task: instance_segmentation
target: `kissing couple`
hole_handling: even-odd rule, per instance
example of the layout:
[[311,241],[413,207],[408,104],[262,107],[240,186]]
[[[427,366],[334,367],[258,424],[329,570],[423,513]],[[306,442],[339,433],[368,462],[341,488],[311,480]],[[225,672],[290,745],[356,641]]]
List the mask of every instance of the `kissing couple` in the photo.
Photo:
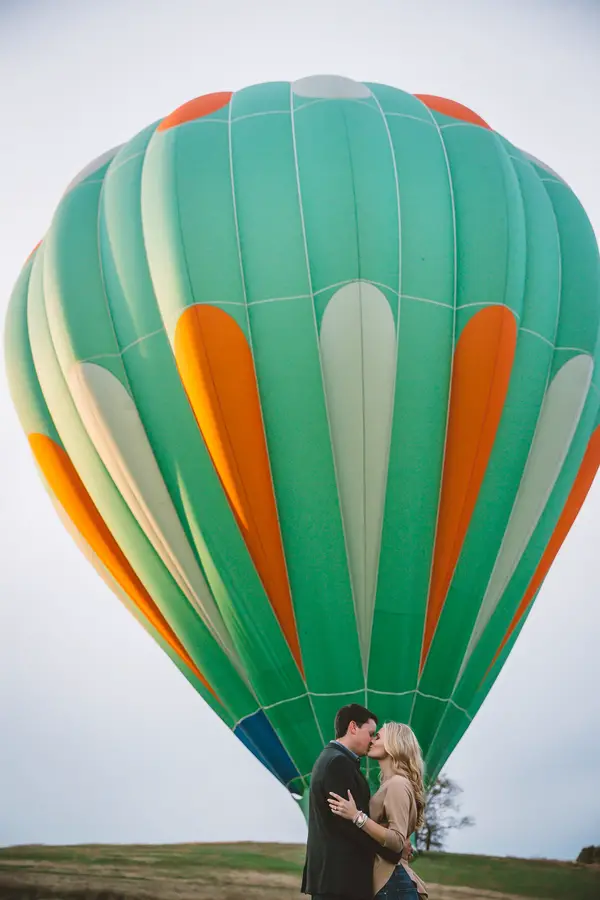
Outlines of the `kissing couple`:
[[[351,704],[340,708],[335,717],[335,737],[320,754],[312,770],[309,798],[307,853],[301,891],[316,900],[415,900],[428,897],[426,887],[408,865],[413,852],[409,837],[423,824],[425,800],[422,753],[414,733],[408,725],[390,721],[378,729],[378,716],[359,704]],[[379,762],[381,785],[372,798],[367,781],[360,769],[360,759],[366,756]]]

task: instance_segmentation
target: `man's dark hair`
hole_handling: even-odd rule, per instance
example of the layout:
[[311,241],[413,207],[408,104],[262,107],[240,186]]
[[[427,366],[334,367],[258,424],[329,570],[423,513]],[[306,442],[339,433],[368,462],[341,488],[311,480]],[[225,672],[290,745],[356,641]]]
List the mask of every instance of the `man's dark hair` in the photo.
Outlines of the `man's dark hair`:
[[339,708],[335,718],[335,737],[338,739],[346,735],[351,722],[355,722],[360,727],[370,720],[374,720],[377,725],[378,719],[376,715],[365,707],[354,703]]

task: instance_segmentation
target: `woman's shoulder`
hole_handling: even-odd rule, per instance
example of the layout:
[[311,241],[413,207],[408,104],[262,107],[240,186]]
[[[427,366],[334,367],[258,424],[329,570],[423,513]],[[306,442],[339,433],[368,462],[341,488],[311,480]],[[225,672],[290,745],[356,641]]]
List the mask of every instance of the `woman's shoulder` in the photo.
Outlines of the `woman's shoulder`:
[[399,774],[395,774],[383,781],[373,797],[381,799],[389,794],[398,796],[407,794],[414,795],[414,791],[411,782],[405,775]]
[[382,785],[387,789],[386,793],[396,796],[408,796],[414,799],[414,790],[409,778],[402,774],[397,773],[393,775]]
[[394,773],[385,783],[391,787],[393,785],[397,790],[401,787],[405,787],[412,790],[412,786],[410,781],[408,777],[401,773]]

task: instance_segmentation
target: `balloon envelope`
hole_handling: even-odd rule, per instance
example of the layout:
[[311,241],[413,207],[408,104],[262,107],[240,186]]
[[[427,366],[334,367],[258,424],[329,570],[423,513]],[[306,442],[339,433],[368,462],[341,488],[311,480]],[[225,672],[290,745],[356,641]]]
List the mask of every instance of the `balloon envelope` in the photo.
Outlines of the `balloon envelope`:
[[296,796],[305,793],[314,759],[332,734],[336,709],[360,701],[385,718],[411,722],[423,747],[430,778],[435,776],[478,710],[514,644],[542,582],[586,495],[600,460],[598,368],[599,257],[592,228],[577,198],[559,176],[494,131],[477,114],[451,101],[327,75],[198,97],[88,166],[67,188],[45,237],[25,265],[11,300],[5,337],[11,391],[37,464],[59,514],[94,566],[214,710],[267,768]]

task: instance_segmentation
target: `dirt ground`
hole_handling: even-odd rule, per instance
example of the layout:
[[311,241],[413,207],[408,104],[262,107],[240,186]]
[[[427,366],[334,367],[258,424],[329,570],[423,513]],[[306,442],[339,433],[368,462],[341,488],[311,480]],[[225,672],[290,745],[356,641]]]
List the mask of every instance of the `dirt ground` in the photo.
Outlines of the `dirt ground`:
[[[121,866],[102,866],[102,874],[95,877],[88,869],[84,873],[79,866],[65,862],[50,863],[46,861],[37,865],[29,860],[25,866],[17,861],[3,860],[0,872],[0,900],[301,900],[297,876],[285,873],[264,872],[206,867],[187,878],[180,873],[177,878],[157,873],[149,874],[147,866],[129,865],[125,872]],[[476,889],[430,885],[430,900],[523,900],[510,895]]]

